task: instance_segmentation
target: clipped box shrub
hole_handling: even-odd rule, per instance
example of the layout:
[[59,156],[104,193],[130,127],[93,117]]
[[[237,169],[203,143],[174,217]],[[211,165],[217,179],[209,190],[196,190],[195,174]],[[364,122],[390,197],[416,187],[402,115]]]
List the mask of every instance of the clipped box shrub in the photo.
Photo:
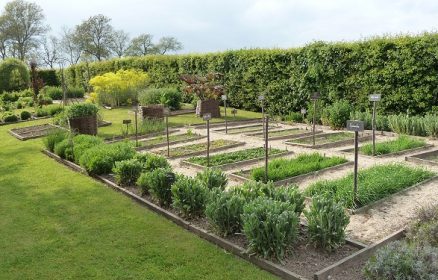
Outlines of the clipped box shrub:
[[152,171],[158,168],[170,168],[170,165],[166,158],[161,156],[149,153],[142,153],[140,154],[136,154],[135,157],[138,160],[142,163],[145,171]]
[[143,167],[142,163],[135,159],[126,159],[128,160],[124,160],[116,162],[115,161],[115,165],[112,170],[114,174],[117,184],[119,184],[125,186],[134,186],[139,177],[143,169]]
[[220,235],[225,236],[232,234],[237,233],[242,231],[242,220],[241,216],[243,213],[243,208],[246,202],[244,197],[233,192],[222,191],[218,188],[212,190],[206,207],[205,213],[209,221]]
[[73,149],[74,159],[75,162],[79,163],[79,160],[82,155],[86,150],[95,146],[103,144],[104,142],[101,138],[94,136],[81,134],[79,135],[74,136],[73,141],[74,145]]
[[4,114],[3,118],[3,122],[8,123],[17,122],[19,120],[17,116],[15,114],[11,113],[8,113]]
[[228,180],[226,174],[221,171],[220,169],[214,168],[206,168],[201,172],[197,173],[196,178],[198,180],[203,184],[203,186],[210,190],[213,189],[217,188],[223,190],[225,189],[228,183]]
[[142,173],[140,177],[137,182],[137,184],[142,190],[142,194],[150,193],[154,199],[156,199],[161,206],[167,206],[171,205],[172,201],[172,193],[171,189],[176,180],[176,176],[170,168],[158,168],[150,172]]
[[103,144],[95,146],[85,151],[82,155],[79,160],[80,165],[90,174],[99,175],[105,174],[109,174],[114,166],[115,162],[130,159],[134,157],[135,151],[131,144],[124,142],[119,143],[111,144]]
[[173,202],[172,205],[186,217],[189,218],[198,217],[203,215],[208,194],[208,190],[197,180],[193,178],[181,175],[173,185],[171,189]]
[[263,197],[260,197],[245,205],[242,216],[243,224],[243,230],[248,240],[250,250],[260,255],[265,258],[269,258],[274,257],[280,260],[284,258],[286,251],[297,239],[299,227],[299,219],[295,211],[295,206],[289,203],[278,201]]
[[304,212],[308,222],[308,231],[310,236],[310,240],[317,246],[329,251],[334,250],[345,243],[345,230],[349,222],[349,217],[346,213],[342,204],[336,202],[331,198],[327,196],[314,196],[309,210]]
[[27,120],[31,118],[32,116],[32,114],[28,111],[22,111],[20,114],[21,121],[22,120]]

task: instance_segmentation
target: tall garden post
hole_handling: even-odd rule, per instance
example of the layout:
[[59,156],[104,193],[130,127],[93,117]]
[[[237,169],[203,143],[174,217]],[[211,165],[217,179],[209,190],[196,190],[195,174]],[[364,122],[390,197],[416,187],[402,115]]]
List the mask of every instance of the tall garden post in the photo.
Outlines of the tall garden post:
[[135,107],[135,135],[136,147],[138,147],[138,103]]
[[260,96],[259,94],[258,100],[259,100],[261,104],[262,114],[262,121],[263,131],[263,135],[265,135],[265,128],[264,123],[265,119],[264,108],[264,103],[265,97],[262,93]]
[[227,95],[222,95],[221,97],[224,103],[224,107],[225,123],[225,131],[227,135]]
[[168,116],[170,115],[170,111],[169,108],[164,108],[163,111],[165,118],[166,132],[167,150],[167,157],[170,157],[170,146],[169,135],[169,131]]
[[377,102],[381,100],[381,94],[373,94],[369,96],[369,100],[372,102],[373,102],[373,106],[372,123],[372,140],[373,150],[372,155],[375,156],[376,154],[375,132],[376,128],[376,106]]
[[357,201],[358,179],[358,133],[363,131],[364,129],[364,123],[363,121],[359,121],[353,120],[355,121],[347,121],[347,130],[352,131],[354,131],[355,135],[354,142],[354,175],[353,196],[353,200],[355,204]]
[[206,121],[207,125],[207,167],[211,166],[210,165],[210,127],[209,122],[211,119],[211,114],[209,113],[207,113],[203,115],[203,120]]
[[129,125],[130,125],[132,121],[130,119],[126,119],[122,121],[125,126],[126,124],[126,137],[128,137],[129,133]]
[[265,144],[265,178],[265,183],[269,182],[268,181],[268,152],[269,154],[268,145],[268,115],[267,117],[266,115],[264,124],[265,126],[264,132]]
[[314,92],[312,95],[311,99],[312,99],[314,104],[313,109],[313,113],[312,136],[313,136],[312,138],[313,146],[315,146],[315,142],[316,126],[316,109],[317,101],[320,97],[320,93],[318,92]]

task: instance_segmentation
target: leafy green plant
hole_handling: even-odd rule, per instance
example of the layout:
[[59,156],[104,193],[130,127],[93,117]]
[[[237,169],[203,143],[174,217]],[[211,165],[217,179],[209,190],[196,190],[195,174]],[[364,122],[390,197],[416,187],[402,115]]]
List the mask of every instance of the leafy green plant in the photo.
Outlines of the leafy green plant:
[[416,116],[409,116],[401,114],[397,115],[388,115],[388,121],[391,131],[401,134],[413,135],[420,136],[426,136],[427,134],[424,121],[422,117]]
[[116,162],[112,170],[115,176],[116,182],[121,185],[126,186],[134,186],[141,173],[143,169],[143,165],[138,160],[134,159],[126,159],[128,160],[124,160]]
[[61,88],[60,87],[50,86],[44,86],[41,93],[49,97],[54,100],[62,100],[63,98],[63,92]]
[[137,182],[137,184],[142,190],[142,194],[150,193],[158,202],[162,206],[169,206],[172,202],[172,193],[171,188],[176,180],[176,176],[170,168],[158,168],[150,172],[142,173],[140,177]]
[[7,113],[3,115],[3,122],[7,123],[16,122],[19,120],[17,115],[16,115],[12,113]]
[[438,136],[438,114],[436,113],[434,114],[426,114],[426,116],[424,118],[424,127],[427,135],[433,137],[437,138]]
[[71,139],[66,138],[60,142],[59,142],[54,145],[54,153],[63,159],[72,160],[73,160],[73,147]]
[[21,121],[22,120],[27,120],[31,118],[32,116],[32,114],[28,111],[22,111],[20,114]]
[[250,250],[266,258],[271,257],[275,257],[280,260],[284,258],[287,248],[290,247],[297,238],[299,225],[299,221],[294,205],[286,202],[276,201],[268,198],[260,197],[245,205],[242,216],[243,224],[243,230],[248,240]]
[[148,88],[150,89],[145,89],[139,92],[139,103],[144,106],[147,105],[160,104],[161,98],[161,93],[160,89],[152,88]]
[[[268,180],[276,181],[308,173],[344,163],[348,161],[344,158],[338,157],[327,157],[317,153],[311,154],[301,154],[295,158],[289,159],[281,159],[281,158],[272,160],[268,165]],[[251,174],[251,178],[258,181],[264,180],[265,175],[265,171],[263,167],[260,167],[252,169]]]
[[160,100],[161,104],[165,105],[165,106],[169,107],[170,110],[177,110],[181,108],[182,95],[180,91],[176,88],[162,88],[160,89],[161,93]]
[[[376,155],[382,155],[401,151],[415,148],[424,147],[427,143],[423,140],[418,139],[401,135],[397,139],[384,142],[376,143]],[[373,144],[366,144],[359,149],[360,153],[367,155],[373,155]]]
[[243,213],[243,207],[246,202],[244,197],[233,192],[229,192],[218,189],[211,190],[211,192],[206,208],[205,213],[208,219],[218,233],[224,236],[236,233],[241,232],[242,228],[242,220],[241,216]]
[[314,196],[309,211],[305,211],[304,213],[307,219],[308,225],[308,231],[312,242],[318,246],[323,248],[328,251],[331,251],[337,248],[345,242],[345,230],[349,222],[349,217],[345,212],[343,205],[340,203],[335,201],[327,196]]
[[77,118],[89,116],[94,116],[96,115],[98,111],[98,107],[96,105],[89,103],[76,103],[67,108],[67,114],[69,118]]
[[68,137],[69,137],[69,135],[66,131],[59,129],[52,129],[48,134],[43,140],[44,145],[48,151],[49,150],[50,152],[54,152],[54,150],[55,144],[60,142]]
[[73,149],[74,161],[78,163],[80,158],[85,151],[90,148],[99,145],[103,144],[103,140],[100,138],[95,136],[82,134],[80,134],[73,137],[73,145],[74,143]]
[[39,117],[45,117],[49,115],[49,113],[47,109],[45,108],[37,108],[35,112],[36,116]]
[[299,217],[303,210],[305,206],[304,202],[305,198],[298,188],[297,186],[281,186],[277,187],[271,188],[270,193],[267,195],[274,200],[279,201],[286,202],[295,207],[295,210],[294,210],[298,217]]
[[290,112],[289,114],[282,117],[283,120],[285,121],[289,121],[297,123],[302,123],[304,121],[303,116],[300,112]]
[[166,158],[164,158],[164,157],[152,154],[148,154],[147,157],[147,158],[144,162],[144,169],[147,171],[152,171],[158,168],[168,168],[171,166],[170,165]]
[[358,178],[358,187],[357,202],[353,201],[353,173],[340,179],[325,181],[320,181],[313,184],[306,189],[305,194],[308,196],[313,196],[321,194],[332,196],[337,201],[342,203],[346,208],[357,208],[378,200],[434,176],[434,173],[420,168],[414,168],[400,164],[386,164],[384,165],[377,165],[367,169],[359,171]]
[[85,90],[81,87],[68,87],[66,92],[67,98],[83,98],[85,94]]
[[323,109],[322,120],[323,124],[329,125],[333,129],[342,129],[346,127],[347,120],[349,120],[350,115],[352,108],[349,102],[345,100],[339,100],[341,101],[336,101],[331,105],[328,106]]
[[408,227],[406,235],[408,241],[418,246],[422,246],[429,245],[434,247],[438,247],[438,204],[433,204],[420,208],[414,223]]
[[204,211],[208,193],[208,189],[206,189],[198,180],[182,175],[181,174],[171,188],[173,201],[172,205],[186,217],[190,218],[202,216]]
[[205,187],[210,190],[213,189],[217,188],[223,190],[225,189],[228,183],[228,180],[226,174],[224,173],[219,169],[211,168],[206,168],[208,169],[205,169],[201,172],[196,174],[196,179],[200,181],[203,185]]

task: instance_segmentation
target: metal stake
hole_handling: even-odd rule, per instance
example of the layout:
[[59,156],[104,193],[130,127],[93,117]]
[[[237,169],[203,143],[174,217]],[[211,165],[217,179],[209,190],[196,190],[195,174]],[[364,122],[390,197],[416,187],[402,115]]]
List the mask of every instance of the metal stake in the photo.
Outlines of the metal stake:
[[265,148],[265,183],[269,182],[268,181],[268,146],[268,116],[266,116],[265,119],[265,130],[264,128]]
[[210,165],[210,131],[209,120],[207,120],[207,167],[211,166]]
[[315,132],[316,128],[315,124],[316,120],[316,104],[317,100],[315,98],[314,100],[313,117],[313,126],[312,133],[313,131],[312,136],[313,136],[312,138],[313,146],[315,146],[315,134],[316,134]]
[[135,111],[135,135],[136,147],[138,147],[138,106],[137,104]]
[[372,138],[373,152],[373,156],[377,155],[376,154],[376,145],[375,138],[376,120],[376,103],[374,100],[373,104],[373,108],[372,125]]
[[225,130],[226,134],[228,133],[227,130],[227,102],[225,98],[224,102],[224,106],[225,120]]
[[170,149],[169,134],[168,118],[168,115],[165,116],[166,126],[166,131],[167,147],[167,157],[170,157]]
[[353,198],[353,202],[356,203],[357,199],[357,184],[358,178],[357,180],[358,174],[358,131],[355,131],[354,148],[354,181]]

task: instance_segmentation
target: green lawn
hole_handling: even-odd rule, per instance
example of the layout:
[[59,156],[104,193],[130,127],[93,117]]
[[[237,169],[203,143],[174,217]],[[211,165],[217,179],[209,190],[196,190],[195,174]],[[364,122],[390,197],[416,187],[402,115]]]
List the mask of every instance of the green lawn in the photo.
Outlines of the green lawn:
[[4,126],[0,127],[0,140],[2,144],[0,157],[0,279],[196,279],[269,279],[273,276],[180,228],[164,218],[135,203],[128,198],[85,176],[74,172],[45,156],[40,152],[42,144],[40,139],[20,142],[8,134],[7,130],[13,127],[40,124],[48,120],[40,120],[35,122]]

